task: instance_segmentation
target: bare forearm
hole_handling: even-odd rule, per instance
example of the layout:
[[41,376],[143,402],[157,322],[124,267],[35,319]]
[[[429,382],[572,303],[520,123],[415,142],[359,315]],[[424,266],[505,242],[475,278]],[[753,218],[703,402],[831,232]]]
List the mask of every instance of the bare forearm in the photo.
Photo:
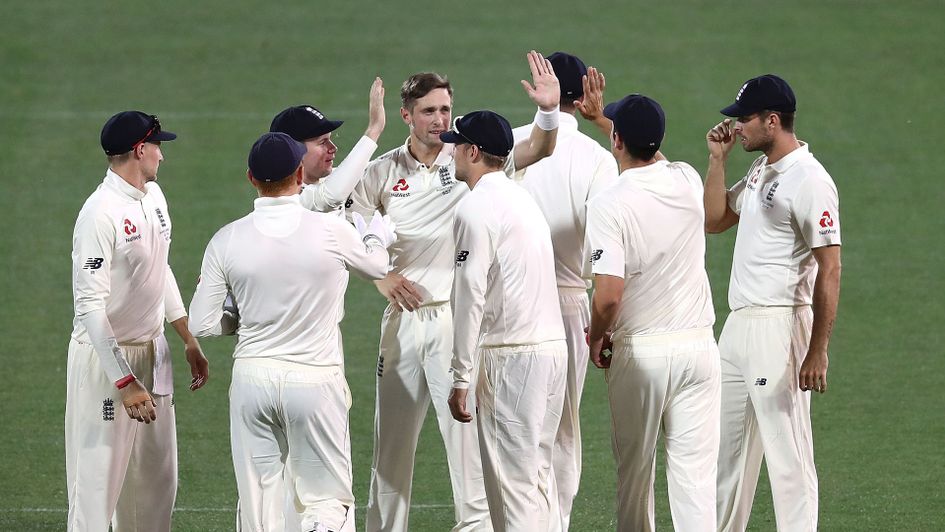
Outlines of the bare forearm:
[[820,267],[815,281],[813,297],[813,323],[809,350],[818,352],[826,353],[836,317],[839,298],[841,268],[838,266]]
[[725,159],[717,156],[710,156],[704,187],[705,224],[707,231],[712,232],[723,222],[727,211],[727,190],[725,184]]
[[599,294],[595,292],[592,301],[592,309],[591,324],[589,330],[589,337],[591,341],[603,338],[606,332],[611,329],[616,320],[618,314],[620,301],[619,294],[617,297],[607,294]]
[[177,334],[185,344],[191,343],[195,338],[188,328],[188,317],[184,316],[170,323]]

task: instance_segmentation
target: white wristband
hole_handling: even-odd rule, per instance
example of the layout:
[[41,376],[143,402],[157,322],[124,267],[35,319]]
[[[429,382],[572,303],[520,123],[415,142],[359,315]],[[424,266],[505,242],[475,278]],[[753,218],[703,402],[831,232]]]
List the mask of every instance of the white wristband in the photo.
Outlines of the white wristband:
[[535,120],[535,125],[541,129],[546,131],[550,131],[558,128],[559,124],[559,106],[550,111],[538,110]]

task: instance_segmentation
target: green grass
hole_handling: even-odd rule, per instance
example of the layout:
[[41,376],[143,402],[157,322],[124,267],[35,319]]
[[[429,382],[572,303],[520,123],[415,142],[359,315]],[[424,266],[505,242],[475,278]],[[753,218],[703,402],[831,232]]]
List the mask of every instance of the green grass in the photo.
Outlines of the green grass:
[[[253,193],[244,176],[247,148],[276,112],[290,104],[311,103],[346,123],[338,137],[344,153],[365,127],[367,92],[375,74],[385,78],[389,123],[378,154],[402,142],[407,133],[397,115],[399,83],[414,71],[433,69],[448,74],[454,83],[456,113],[488,106],[523,124],[534,112],[517,82],[528,75],[523,54],[531,48],[572,51],[607,73],[609,100],[638,91],[659,99],[668,113],[667,155],[705,169],[704,135],[745,79],[771,70],[790,80],[799,98],[798,130],[833,176],[841,192],[845,263],[839,319],[833,336],[829,394],[814,399],[813,414],[823,530],[942,530],[945,501],[945,410],[943,406],[943,240],[942,132],[945,43],[941,29],[945,8],[940,2],[677,2],[652,5],[594,1],[393,3],[319,2],[183,2],[178,0],[138,4],[122,2],[7,2],[0,10],[0,137],[2,300],[0,307],[0,531],[62,530],[65,517],[63,434],[66,347],[71,326],[70,237],[77,210],[105,173],[97,136],[107,116],[134,107],[158,114],[181,139],[166,146],[161,178],[176,228],[171,260],[188,302],[205,244],[218,227],[250,210]],[[232,530],[236,491],[229,454],[227,408],[231,340],[204,341],[214,372],[206,390],[185,392],[186,368],[176,339],[180,481],[175,529],[185,531]],[[382,301],[368,284],[354,280],[349,288],[344,328],[353,406],[351,413],[356,498],[365,504],[371,452],[376,345]],[[575,530],[613,530],[614,484],[607,406],[601,373],[590,371],[583,407],[586,469],[572,520]],[[411,520],[413,530],[447,530],[451,521],[450,497],[444,455],[433,423],[427,424],[421,438],[413,501]],[[720,325],[724,319],[733,234],[709,238],[708,262]],[[765,479],[757,492],[751,530],[773,530],[775,520]],[[657,509],[659,527],[672,528],[661,473]],[[731,163],[733,175],[748,165],[752,156],[738,152]]]

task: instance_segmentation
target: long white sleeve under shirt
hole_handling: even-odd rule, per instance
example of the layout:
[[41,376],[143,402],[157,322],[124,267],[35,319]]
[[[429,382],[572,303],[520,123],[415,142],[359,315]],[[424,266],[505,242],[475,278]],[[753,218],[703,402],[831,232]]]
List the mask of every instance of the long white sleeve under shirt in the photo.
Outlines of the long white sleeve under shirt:
[[167,261],[171,239],[171,221],[165,197],[156,182],[146,183],[144,192],[135,188],[109,168],[103,182],[87,200],[78,215],[73,235],[72,270],[75,316],[72,336],[75,340],[94,345],[106,374],[114,382],[131,373],[121,351],[116,349],[116,344],[138,344],[150,341],[162,334],[164,320],[173,321],[186,316],[177,285]]
[[531,345],[566,338],[559,307],[550,230],[538,206],[525,190],[515,184],[502,172],[493,172],[483,176],[468,195],[458,204],[454,225],[456,248],[453,296],[454,334],[454,354],[451,366],[455,388],[468,388],[471,376],[477,365],[477,347]]
[[[543,213],[550,228],[554,250],[557,281],[558,287],[579,288],[590,288],[589,280],[584,278],[586,207],[587,201],[615,183],[619,171],[613,155],[591,138],[578,130],[578,120],[571,114],[559,111],[559,125],[555,149],[551,155],[516,173],[514,177],[531,195]],[[529,137],[533,128],[533,123],[513,129],[513,134],[516,142]]]
[[252,213],[225,226],[214,235],[207,247],[201,269],[201,278],[190,306],[190,331],[200,337],[220,334],[224,300],[230,290],[240,313],[240,322],[234,358],[264,358],[313,366],[333,366],[343,364],[339,346],[339,327],[350,269],[368,279],[381,279],[388,271],[388,253],[371,239],[366,246],[356,230],[343,219],[333,214],[311,212],[302,207],[299,196],[284,196],[275,198],[257,198]]
[[341,164],[332,170],[330,174],[316,183],[304,185],[300,194],[301,204],[307,209],[319,212],[328,212],[342,207],[364,175],[364,171],[377,147],[376,143],[367,136],[362,136]]

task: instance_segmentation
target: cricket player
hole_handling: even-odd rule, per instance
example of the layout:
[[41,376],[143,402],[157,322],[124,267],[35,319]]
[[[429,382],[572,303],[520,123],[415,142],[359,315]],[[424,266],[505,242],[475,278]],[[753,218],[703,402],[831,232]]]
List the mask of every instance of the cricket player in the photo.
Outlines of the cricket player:
[[[617,463],[617,531],[654,531],[654,484],[656,449],[661,431],[666,447],[668,488],[674,528],[680,531],[714,531],[716,510],[715,484],[719,437],[720,379],[719,355],[712,328],[715,318],[705,261],[705,240],[701,177],[688,163],[667,161],[659,152],[665,130],[665,117],[659,102],[635,93],[605,107],[604,115],[613,121],[612,151],[622,169],[618,183],[589,203],[587,238],[595,281],[589,337],[591,359],[598,368],[605,368],[612,423],[614,456]],[[601,355],[607,331],[612,331],[613,355]]]
[[[742,531],[747,526],[762,459],[766,461],[779,531],[815,531],[818,523],[818,489],[813,452],[809,391],[827,392],[828,342],[835,320],[840,288],[841,246],[838,191],[831,177],[794,133],[795,95],[786,81],[769,73],[746,82],[737,93],[736,102],[720,111],[728,117],[707,133],[709,161],[705,185],[706,230],[715,234],[738,224],[728,297],[731,310],[719,340],[722,365],[721,444],[718,465],[718,511],[719,531]],[[763,153],[732,188],[725,189],[726,160],[738,138],[746,151]]]
[[347,526],[353,504],[348,417],[351,396],[343,373],[338,324],[341,319],[349,268],[365,278],[377,279],[385,276],[389,259],[386,248],[393,239],[392,229],[377,215],[369,226],[357,215],[360,232],[335,215],[312,212],[302,207],[298,193],[303,179],[302,159],[307,148],[283,133],[265,133],[254,144],[248,158],[248,178],[259,193],[252,213],[223,227],[209,242],[191,308],[194,318],[189,327],[197,337],[222,333],[223,302],[230,290],[241,315],[230,392],[231,445],[240,501],[238,521],[242,530],[281,531],[285,528],[283,477],[288,478],[302,516],[302,531],[337,532]]
[[535,201],[502,173],[513,146],[512,129],[504,118],[490,111],[476,111],[457,119],[452,130],[441,135],[444,142],[455,143],[456,176],[473,191],[457,205],[454,231],[456,246],[453,298],[454,318],[454,353],[451,365],[453,384],[448,404],[454,419],[467,424],[473,419],[468,399],[469,388],[475,385],[480,446],[486,491],[494,531],[544,531],[562,529],[552,468],[552,454],[564,400],[568,355],[558,298],[550,229]]
[[68,354],[65,430],[67,488],[69,503],[67,530],[107,532],[110,524],[115,532],[139,530],[169,531],[177,486],[177,450],[171,361],[163,324],[166,318],[185,343],[186,357],[192,372],[191,391],[203,387],[209,375],[207,362],[197,341],[188,330],[188,321],[176,281],[168,263],[172,227],[166,201],[155,179],[163,156],[160,143],[176,139],[176,134],[163,130],[157,116],[127,110],[110,117],[101,131],[101,144],[110,164],[103,182],[87,200],[78,215],[73,235],[72,269],[75,318]]
[[329,120],[316,108],[310,105],[302,105],[287,108],[274,117],[269,131],[286,133],[306,147],[306,153],[302,160],[303,170],[302,205],[310,210],[325,212],[340,209],[364,174],[364,170],[377,147],[377,142],[386,124],[386,116],[383,103],[384,89],[381,78],[375,78],[371,88],[369,102],[369,124],[364,134],[337,168],[333,168],[333,161],[338,148],[331,139],[333,132],[341,126],[344,122]]
[[[579,487],[581,472],[581,436],[579,411],[588,362],[588,355],[585,331],[591,321],[587,291],[590,285],[584,277],[584,243],[587,200],[613,184],[618,172],[614,157],[594,140],[579,131],[575,114],[577,106],[584,98],[583,80],[588,70],[581,58],[562,52],[556,52],[548,56],[560,85],[559,127],[554,153],[517,174],[520,183],[534,199],[551,229],[559,304],[563,318],[569,355],[566,388],[561,421],[555,441],[553,462],[563,531],[568,529],[572,505]],[[530,135],[533,124],[513,129],[513,137],[518,141]]]
[[[401,91],[401,116],[411,131],[406,143],[371,162],[352,196],[352,211],[368,215],[376,209],[391,217],[398,228],[398,241],[390,248],[393,270],[375,285],[390,303],[382,318],[378,361],[374,452],[366,522],[367,531],[409,531],[408,521],[417,441],[431,398],[446,449],[455,509],[455,532],[490,528],[475,425],[455,423],[446,404],[453,383],[449,373],[453,331],[450,299],[455,251],[452,229],[455,206],[469,190],[455,181],[454,145],[440,140],[440,134],[450,129],[453,91],[448,81],[435,73],[420,73],[406,80]],[[553,153],[557,125],[559,86],[553,72],[539,53],[532,51],[527,55],[533,82],[521,81],[530,99],[540,108],[540,119],[529,138],[518,143],[508,159],[507,175]]]

